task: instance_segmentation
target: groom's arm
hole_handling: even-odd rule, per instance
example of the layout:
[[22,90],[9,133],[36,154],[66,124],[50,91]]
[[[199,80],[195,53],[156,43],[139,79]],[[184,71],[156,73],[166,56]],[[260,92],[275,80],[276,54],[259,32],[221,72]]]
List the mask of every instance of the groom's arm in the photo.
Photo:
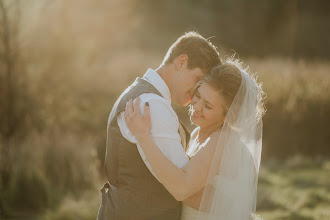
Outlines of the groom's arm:
[[[179,123],[176,114],[169,103],[164,99],[154,94],[144,94],[140,96],[141,101],[140,108],[141,113],[144,114],[144,103],[149,101],[150,109],[151,127],[151,131],[152,137],[154,141],[163,154],[174,164],[181,169],[189,160],[181,144],[181,139],[178,130]],[[117,120],[121,132],[124,138],[133,143],[137,143],[136,139],[130,132],[127,126],[125,121],[123,112],[118,115]],[[152,174],[159,180],[155,174],[151,166],[147,160],[143,151],[141,147],[137,145],[138,150],[144,162]]]

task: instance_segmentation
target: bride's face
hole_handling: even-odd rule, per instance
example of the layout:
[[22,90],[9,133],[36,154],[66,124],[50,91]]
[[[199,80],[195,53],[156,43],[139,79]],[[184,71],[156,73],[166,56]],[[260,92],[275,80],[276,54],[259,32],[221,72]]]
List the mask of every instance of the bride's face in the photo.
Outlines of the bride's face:
[[198,88],[192,99],[192,108],[191,121],[202,129],[215,129],[219,128],[222,124],[225,118],[224,100],[223,96],[218,93],[213,87],[203,81]]

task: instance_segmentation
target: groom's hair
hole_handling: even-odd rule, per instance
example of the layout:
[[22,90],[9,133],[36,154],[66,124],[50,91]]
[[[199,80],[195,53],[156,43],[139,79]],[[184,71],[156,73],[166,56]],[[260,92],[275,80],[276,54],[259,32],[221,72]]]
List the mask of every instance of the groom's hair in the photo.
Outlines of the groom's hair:
[[177,39],[172,45],[169,49],[164,59],[162,64],[165,65],[172,63],[174,60],[176,58],[182,54],[188,55],[188,68],[190,69],[199,68],[206,74],[210,72],[213,67],[221,64],[220,58],[215,46],[208,40],[196,32],[191,31],[191,32],[186,33]]

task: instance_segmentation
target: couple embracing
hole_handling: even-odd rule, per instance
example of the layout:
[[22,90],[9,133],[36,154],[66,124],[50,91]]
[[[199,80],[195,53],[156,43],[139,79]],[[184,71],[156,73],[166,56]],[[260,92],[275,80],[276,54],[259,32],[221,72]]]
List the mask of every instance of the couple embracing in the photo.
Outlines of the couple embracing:
[[[161,65],[156,70],[148,69],[143,77],[138,79],[123,92],[114,105],[108,119],[105,167],[108,182],[102,187],[102,201],[98,215],[98,220],[191,220],[195,219],[248,220],[255,218],[257,182],[262,144],[262,117],[263,113],[262,90],[256,81],[235,62],[228,60],[222,62],[214,45],[196,32],[189,32],[179,38],[169,49]],[[190,119],[198,127],[190,134],[171,107],[172,102],[184,106],[191,104]]]

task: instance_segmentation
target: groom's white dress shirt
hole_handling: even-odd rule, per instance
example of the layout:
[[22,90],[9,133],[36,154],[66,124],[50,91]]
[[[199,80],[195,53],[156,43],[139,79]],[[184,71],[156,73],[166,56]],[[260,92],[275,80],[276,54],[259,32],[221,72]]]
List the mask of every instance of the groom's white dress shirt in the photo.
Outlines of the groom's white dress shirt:
[[[151,130],[151,134],[154,141],[164,155],[174,164],[181,169],[189,160],[182,146],[180,136],[178,132],[179,126],[179,121],[177,116],[171,105],[171,96],[170,91],[166,84],[157,72],[149,68],[143,78],[145,80],[155,87],[161,94],[164,98],[152,93],[145,93],[140,96],[141,103],[140,108],[141,113],[144,114],[144,106],[145,102],[149,102],[150,108]],[[141,147],[135,138],[129,130],[126,124],[123,111],[117,117],[117,122],[123,137],[132,143],[137,144],[137,148],[143,160],[147,167],[157,180],[159,180],[147,159]]]

